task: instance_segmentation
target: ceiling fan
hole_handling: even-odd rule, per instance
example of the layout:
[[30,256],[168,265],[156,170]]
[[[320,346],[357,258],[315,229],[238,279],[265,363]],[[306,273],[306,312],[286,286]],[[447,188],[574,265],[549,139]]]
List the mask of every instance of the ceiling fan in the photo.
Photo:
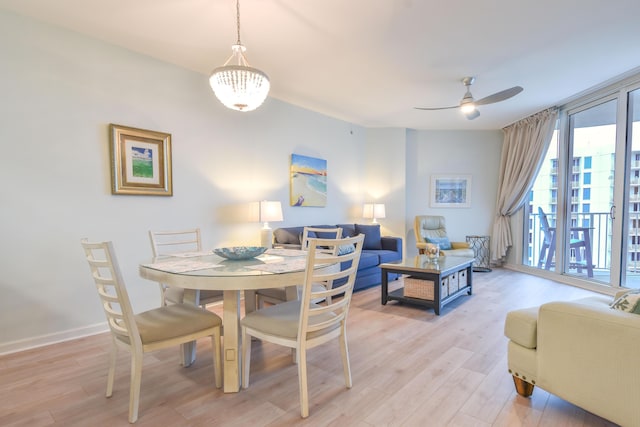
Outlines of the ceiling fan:
[[466,88],[466,92],[458,105],[452,106],[427,108],[429,107],[415,107],[416,109],[423,110],[438,110],[460,108],[461,112],[465,115],[468,120],[476,119],[480,114],[476,106],[490,104],[500,102],[508,99],[518,94],[524,90],[521,86],[516,86],[500,91],[475,101],[470,91],[470,87],[475,81],[475,77],[465,77],[462,82]]

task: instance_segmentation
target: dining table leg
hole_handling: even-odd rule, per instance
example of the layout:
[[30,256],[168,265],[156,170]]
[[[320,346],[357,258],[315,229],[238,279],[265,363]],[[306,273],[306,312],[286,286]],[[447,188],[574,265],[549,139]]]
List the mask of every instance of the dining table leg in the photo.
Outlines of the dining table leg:
[[223,368],[223,391],[226,393],[234,393],[239,391],[240,387],[240,366],[241,361],[240,342],[239,335],[240,337],[240,291],[236,290],[225,290],[223,293]]

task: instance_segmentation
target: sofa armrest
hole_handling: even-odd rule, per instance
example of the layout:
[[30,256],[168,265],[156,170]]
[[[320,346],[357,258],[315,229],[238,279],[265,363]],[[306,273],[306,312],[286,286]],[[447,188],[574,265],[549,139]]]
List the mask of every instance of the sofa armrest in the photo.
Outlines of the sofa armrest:
[[577,301],[548,303],[541,306],[538,319],[538,386],[594,413],[623,425],[638,425],[640,414],[637,404],[640,399],[640,370],[636,369],[640,351],[640,315],[627,313],[609,308],[611,297],[592,297]]
[[398,237],[387,236],[383,236],[381,239],[381,243],[382,249],[391,251],[398,252],[402,255],[402,238]]
[[471,244],[467,242],[451,242],[452,249],[467,249],[471,248]]

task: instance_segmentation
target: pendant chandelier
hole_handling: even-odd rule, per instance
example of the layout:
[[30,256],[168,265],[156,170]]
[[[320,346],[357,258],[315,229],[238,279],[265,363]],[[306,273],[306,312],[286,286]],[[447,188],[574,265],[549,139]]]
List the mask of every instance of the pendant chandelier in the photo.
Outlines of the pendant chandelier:
[[250,66],[244,54],[246,49],[240,42],[240,17],[239,0],[236,0],[237,24],[237,42],[232,47],[232,55],[223,66],[214,69],[209,79],[210,84],[217,98],[228,108],[240,111],[252,111],[261,105],[267,97],[270,87],[269,77],[263,72]]

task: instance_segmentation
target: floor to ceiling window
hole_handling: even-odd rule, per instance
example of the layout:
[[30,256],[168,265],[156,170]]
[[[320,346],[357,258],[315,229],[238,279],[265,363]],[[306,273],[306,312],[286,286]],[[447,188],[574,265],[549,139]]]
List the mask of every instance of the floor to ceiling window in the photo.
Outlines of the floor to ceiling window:
[[635,83],[626,82],[583,101],[577,101],[561,108],[560,119],[548,151],[531,192],[525,214],[523,244],[523,264],[552,272],[601,284],[640,288],[640,127],[640,76]]

